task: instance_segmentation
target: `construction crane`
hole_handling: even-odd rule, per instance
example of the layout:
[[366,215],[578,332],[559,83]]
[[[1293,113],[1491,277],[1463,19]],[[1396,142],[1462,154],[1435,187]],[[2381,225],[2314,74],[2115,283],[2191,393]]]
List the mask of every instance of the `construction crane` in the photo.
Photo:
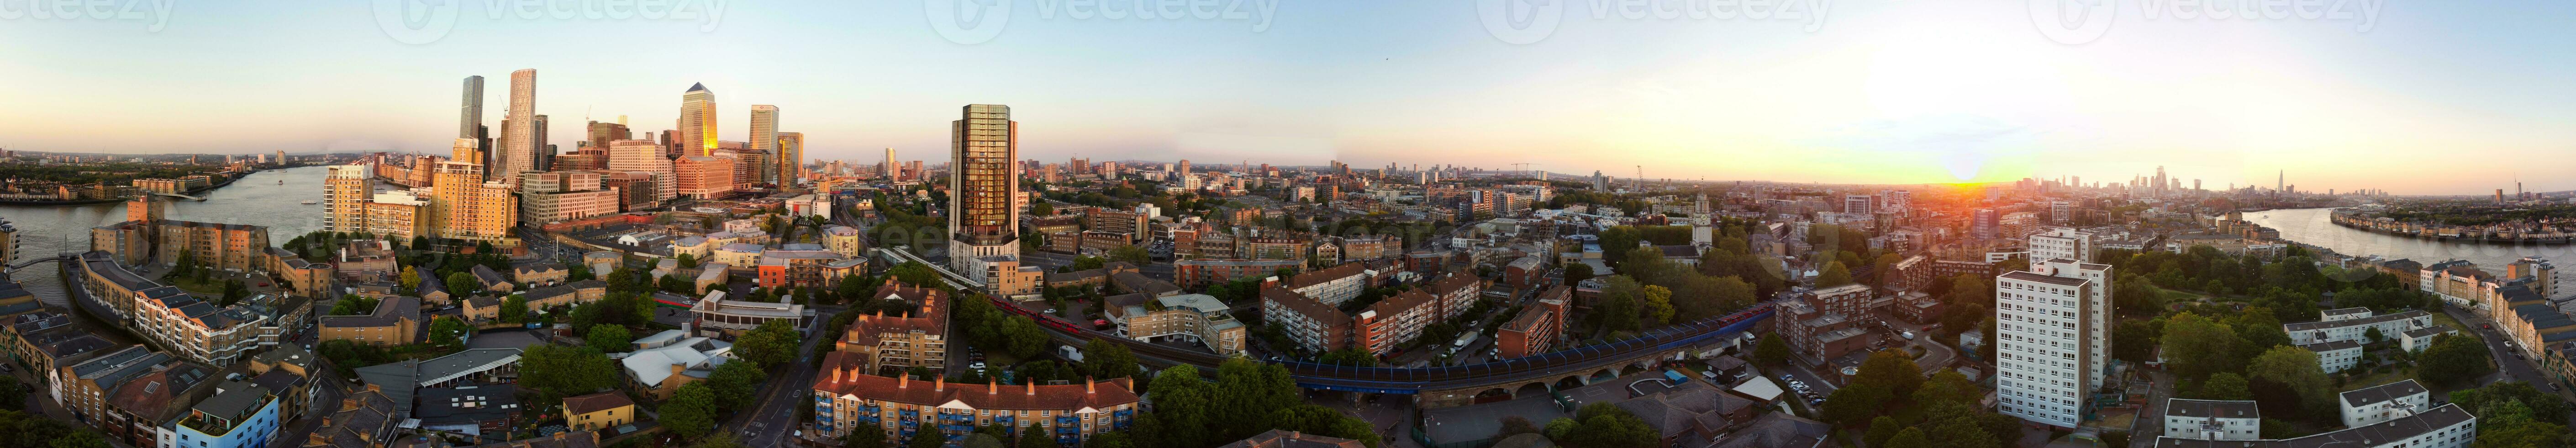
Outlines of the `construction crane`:
[[1642,181],[1643,177],[1642,170],[1642,165],[1636,165],[1636,176],[1632,180],[1632,190],[1637,191],[1642,191]]

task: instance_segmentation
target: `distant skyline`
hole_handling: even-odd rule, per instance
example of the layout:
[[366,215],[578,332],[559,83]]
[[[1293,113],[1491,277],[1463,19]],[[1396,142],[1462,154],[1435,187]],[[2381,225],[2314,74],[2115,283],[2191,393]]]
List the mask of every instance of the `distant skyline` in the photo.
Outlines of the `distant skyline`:
[[[2362,1],[2355,16],[2276,20],[2147,18],[2140,1],[2113,0],[2120,14],[2099,37],[2067,35],[2033,23],[2029,2],[1799,1],[1823,14],[1765,20],[1689,19],[1711,1],[1649,0],[1680,18],[1620,18],[1617,1],[1565,0],[1561,21],[1532,30],[1497,26],[1479,17],[1516,0],[1448,2],[1217,2],[1243,18],[1104,19],[1055,0],[1017,0],[1007,18],[990,14],[982,28],[937,25],[950,0],[824,3],[678,2],[711,12],[691,19],[517,17],[483,10],[496,2],[452,1],[453,28],[414,29],[380,23],[375,1],[295,5],[189,2],[139,2],[135,18],[38,18],[25,3],[0,4],[0,62],[0,95],[16,106],[0,111],[0,146],[15,150],[122,153],[387,151],[445,154],[457,122],[460,79],[486,77],[484,124],[498,134],[511,70],[543,73],[534,113],[552,116],[552,143],[570,150],[584,121],[627,117],[638,134],[672,130],[681,92],[698,82],[717,92],[721,140],[746,141],[751,104],[777,105],[780,132],[803,132],[807,159],[874,163],[889,146],[908,159],[941,160],[958,106],[1005,103],[1020,123],[1023,158],[1057,161],[1070,157],[1316,165],[1336,159],[1360,168],[1443,163],[1501,169],[1523,162],[1554,173],[1631,175],[1642,164],[1648,178],[1890,184],[2004,181],[2072,175],[2108,183],[2166,166],[2170,175],[2214,189],[2250,183],[2269,187],[2278,169],[2304,190],[2381,188],[2402,195],[2483,195],[2521,180],[2530,191],[2576,189],[2576,167],[2551,162],[2576,153],[2575,52],[2556,51],[2576,3],[2465,5]],[[539,6],[599,5],[569,0],[538,0]]]

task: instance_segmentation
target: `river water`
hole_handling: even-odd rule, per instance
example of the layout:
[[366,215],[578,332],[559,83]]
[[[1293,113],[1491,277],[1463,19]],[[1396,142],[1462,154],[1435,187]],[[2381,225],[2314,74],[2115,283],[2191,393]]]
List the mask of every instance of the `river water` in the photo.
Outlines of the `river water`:
[[[166,219],[267,226],[273,244],[282,244],[287,240],[321,228],[324,216],[321,204],[301,204],[306,200],[320,201],[327,167],[311,166],[256,172],[224,187],[207,192],[203,202],[163,197]],[[89,244],[89,228],[124,221],[127,207],[121,203],[74,206],[0,206],[0,217],[12,221],[19,230],[20,260],[48,257],[56,253],[85,251]],[[45,303],[66,304],[55,263],[38,263],[11,273],[12,277]]]
[[2450,259],[2467,260],[2490,272],[2501,273],[2506,265],[2524,256],[2540,256],[2555,261],[2576,261],[2576,245],[2560,244],[2556,245],[2455,242],[2376,233],[2340,226],[2330,222],[2331,208],[2276,210],[2246,213],[2244,218],[2257,224],[2278,230],[2283,239],[2324,247],[2341,254],[2354,256],[2378,255],[2386,259],[2410,259],[2426,265]]

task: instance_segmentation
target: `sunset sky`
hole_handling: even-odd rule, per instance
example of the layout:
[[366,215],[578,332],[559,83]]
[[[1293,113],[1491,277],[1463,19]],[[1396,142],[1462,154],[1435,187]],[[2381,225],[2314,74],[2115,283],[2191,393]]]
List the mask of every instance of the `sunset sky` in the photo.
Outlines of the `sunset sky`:
[[[2070,175],[2111,182],[2164,167],[2215,190],[2231,183],[2271,185],[2278,169],[2304,190],[2382,188],[2401,194],[2477,194],[2523,181],[2533,190],[2576,190],[2576,88],[2576,51],[2568,51],[2576,2],[2333,2],[2323,18],[2182,18],[2142,0],[2109,0],[2117,15],[2097,38],[2047,32],[2031,10],[2054,1],[1798,0],[1826,10],[1796,18],[1690,18],[1692,12],[1734,0],[1645,0],[1680,17],[1622,17],[1616,0],[1244,1],[1244,18],[1106,19],[1059,0],[1022,0],[970,30],[937,26],[951,0],[679,3],[722,12],[693,19],[520,16],[494,7],[600,7],[610,0],[505,0],[168,3],[166,22],[151,19],[152,1],[135,1],[136,17],[61,17],[49,0],[0,1],[0,148],[108,153],[391,151],[445,152],[456,123],[460,79],[486,76],[487,124],[498,127],[512,69],[539,70],[538,112],[553,117],[553,144],[573,148],[584,116],[604,122],[626,114],[637,131],[671,129],[682,90],[701,82],[718,94],[722,139],[742,140],[751,104],[778,105],[782,131],[804,132],[810,158],[872,163],[890,146],[907,159],[944,159],[949,121],[969,102],[1012,105],[1025,158],[1319,164],[1335,159],[1361,167],[1448,163],[1501,169],[1517,162],[1556,172],[1692,179],[1865,183],[1940,183]],[[1561,9],[1561,20],[1537,32],[1482,20],[1479,14],[1524,1]],[[381,11],[435,14],[453,6],[453,28],[430,34],[377,20]]]

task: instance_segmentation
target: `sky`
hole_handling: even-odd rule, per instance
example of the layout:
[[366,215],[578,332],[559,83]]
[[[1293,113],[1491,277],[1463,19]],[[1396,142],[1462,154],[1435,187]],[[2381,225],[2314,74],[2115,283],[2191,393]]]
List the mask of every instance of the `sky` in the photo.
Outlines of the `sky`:
[[552,117],[554,144],[573,148],[583,120],[627,119],[639,132],[671,129],[682,91],[699,82],[717,93],[721,139],[744,140],[750,105],[779,106],[780,130],[805,133],[808,158],[873,163],[890,147],[904,160],[941,160],[962,104],[1012,105],[1024,158],[1318,165],[1337,160],[1362,168],[1440,164],[1653,178],[1897,184],[2005,181],[2028,177],[2119,181],[2163,167],[2186,183],[2272,185],[2277,172],[2303,190],[2382,188],[2398,194],[2481,194],[2522,180],[2532,191],[2576,189],[2576,164],[2538,163],[2576,154],[2576,54],[2559,45],[2575,35],[2576,3],[2233,0],[2181,4],[2167,0],[1496,0],[1430,1],[1158,0],[883,0],[780,2],[713,0],[382,0],[324,2],[164,0],[0,0],[0,136],[0,148],[104,153],[393,151],[444,154],[455,129],[462,77],[486,76],[486,122],[497,129],[513,69],[538,70],[537,112]]

